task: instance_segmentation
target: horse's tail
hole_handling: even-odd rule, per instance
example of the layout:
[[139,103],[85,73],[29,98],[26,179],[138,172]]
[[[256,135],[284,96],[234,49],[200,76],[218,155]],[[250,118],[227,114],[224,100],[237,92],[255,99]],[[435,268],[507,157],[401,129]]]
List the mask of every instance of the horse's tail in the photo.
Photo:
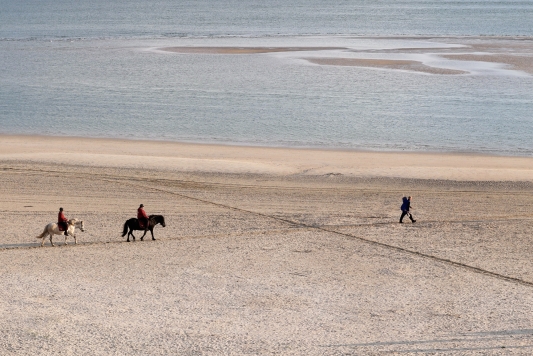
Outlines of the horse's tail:
[[41,239],[41,238],[45,237],[45,236],[48,232],[48,228],[47,230],[48,225],[46,226],[45,227],[43,233],[36,237],[37,239]]
[[124,224],[122,236],[123,237],[127,234],[128,230],[128,222],[127,220]]

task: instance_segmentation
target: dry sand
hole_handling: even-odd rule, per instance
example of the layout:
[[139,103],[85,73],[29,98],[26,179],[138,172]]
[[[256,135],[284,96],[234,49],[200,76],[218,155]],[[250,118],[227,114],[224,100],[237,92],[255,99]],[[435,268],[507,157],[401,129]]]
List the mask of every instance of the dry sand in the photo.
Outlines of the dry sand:
[[[533,225],[533,159],[468,155],[413,154],[280,149],[70,138],[0,136],[0,189],[5,232],[0,242],[0,355],[169,355],[272,354],[291,355],[391,354],[530,355],[533,351],[533,272],[531,232]],[[47,223],[54,220],[61,205],[68,216],[83,219],[88,231],[78,233],[79,244],[65,246],[62,238],[55,238],[57,247],[39,247],[36,237]],[[147,240],[128,243],[120,236],[123,222],[134,215],[141,202],[149,213],[164,215],[168,226],[155,228],[156,241]],[[412,195],[416,223],[397,224],[402,195]]]

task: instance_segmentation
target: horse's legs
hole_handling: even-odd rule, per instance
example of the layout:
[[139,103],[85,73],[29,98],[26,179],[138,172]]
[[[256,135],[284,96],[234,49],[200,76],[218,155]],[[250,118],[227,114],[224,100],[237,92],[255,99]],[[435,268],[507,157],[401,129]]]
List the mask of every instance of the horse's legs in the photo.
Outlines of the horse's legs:
[[53,233],[50,233],[49,235],[49,239],[51,243],[51,246],[55,246],[53,243]]
[[[75,233],[75,225],[72,229],[72,232],[69,231],[69,230],[71,226],[70,225],[68,230],[67,228],[67,232],[68,236],[70,236],[74,238],[75,244],[77,244],[77,239]],[[67,236],[65,236],[65,245],[67,245]]]
[[154,228],[151,228],[150,231],[152,236],[152,240],[157,240],[154,238],[153,229]]
[[128,238],[127,237],[127,242],[130,242],[130,234],[133,238],[133,241],[135,241],[135,237],[133,233],[133,229],[130,229],[127,236]]
[[144,233],[141,238],[140,240],[143,241],[143,239],[146,234],[148,230],[149,229],[145,229],[144,232]]
[[68,245],[67,240],[68,235],[64,235],[65,241],[65,245]]

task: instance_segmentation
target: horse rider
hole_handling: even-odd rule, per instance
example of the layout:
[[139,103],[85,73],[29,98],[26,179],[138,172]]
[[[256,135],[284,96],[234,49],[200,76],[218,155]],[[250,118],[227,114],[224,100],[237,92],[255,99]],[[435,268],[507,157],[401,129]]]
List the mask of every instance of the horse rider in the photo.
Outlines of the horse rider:
[[145,205],[141,204],[140,205],[137,212],[137,219],[139,220],[139,224],[141,228],[145,227],[144,228],[146,231],[148,228],[149,219],[147,213],[143,210],[144,206]]
[[58,226],[64,230],[64,235],[67,236],[68,236],[68,220],[65,216],[63,212],[63,208],[61,207],[60,207],[58,215]]

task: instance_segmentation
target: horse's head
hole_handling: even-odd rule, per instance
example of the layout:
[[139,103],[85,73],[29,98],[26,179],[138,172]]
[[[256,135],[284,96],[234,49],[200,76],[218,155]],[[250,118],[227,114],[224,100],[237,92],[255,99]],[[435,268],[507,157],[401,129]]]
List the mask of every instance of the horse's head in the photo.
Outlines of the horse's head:
[[150,215],[150,217],[149,218],[154,222],[153,225],[160,224],[164,227],[166,226],[164,217],[161,215]]
[[83,232],[85,231],[84,226],[84,222],[81,220],[76,219],[72,219],[67,222],[71,225],[73,225],[78,228]]

